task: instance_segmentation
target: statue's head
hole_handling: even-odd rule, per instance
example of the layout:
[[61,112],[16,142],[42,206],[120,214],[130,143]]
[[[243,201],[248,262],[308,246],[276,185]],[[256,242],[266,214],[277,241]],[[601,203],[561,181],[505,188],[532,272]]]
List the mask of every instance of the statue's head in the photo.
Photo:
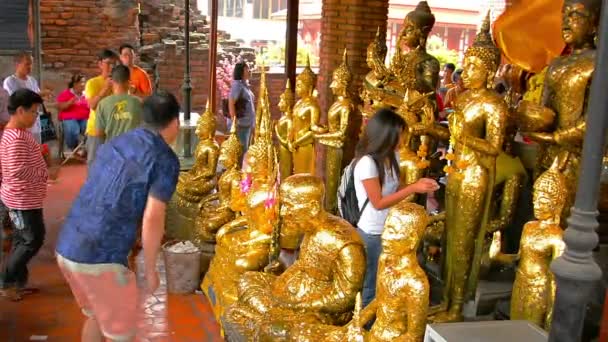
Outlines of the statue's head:
[[557,157],[550,169],[541,174],[535,182],[533,188],[533,199],[534,215],[537,220],[547,220],[552,219],[559,220],[568,194],[566,177],[560,172],[558,164],[559,160]]
[[408,253],[415,253],[426,229],[428,218],[425,208],[417,204],[403,201],[390,209],[387,217],[382,235],[382,245],[383,253],[394,255],[402,255]]
[[302,98],[312,96],[314,88],[316,84],[316,75],[312,70],[310,66],[310,59],[311,58],[307,57],[307,64],[305,68],[296,78],[296,87],[295,91],[298,96]]
[[404,20],[403,27],[399,38],[401,42],[411,49],[420,48],[425,49],[428,36],[432,29],[435,22],[435,17],[426,1],[420,1],[415,9],[407,14]]
[[493,85],[493,80],[500,63],[501,53],[494,43],[490,31],[490,15],[489,11],[472,46],[467,49],[464,57],[462,78],[465,88],[470,89],[478,89]]
[[305,231],[315,227],[310,226],[313,220],[321,216],[324,212],[323,207],[325,191],[323,182],[318,178],[309,174],[297,174],[289,177],[284,180],[280,187],[280,197],[281,205],[280,214],[283,220],[283,225],[288,225],[292,224],[298,227],[299,230]]
[[274,149],[271,141],[270,141],[265,138],[259,138],[254,144],[250,146],[245,155],[245,159],[243,165],[243,173],[252,177],[256,182],[259,180],[266,180],[270,174],[271,170],[269,166],[272,165]]
[[235,118],[232,123],[229,137],[221,144],[219,160],[226,169],[232,168],[239,162],[242,151],[242,147],[240,143],[236,134],[236,127],[237,119]]
[[214,134],[216,130],[216,120],[215,116],[211,111],[209,104],[208,102],[204,113],[200,116],[197,122],[197,126],[195,132],[200,139],[206,139],[211,138]]
[[293,106],[294,102],[294,95],[291,89],[290,82],[291,81],[287,80],[286,85],[285,91],[280,95],[280,99],[278,105],[279,110],[284,113],[288,113]]
[[594,40],[598,30],[598,24],[601,7],[601,0],[566,0],[563,7],[562,34],[565,43],[574,48],[581,48],[587,46],[593,46]]
[[345,49],[344,51],[342,63],[334,70],[332,80],[330,86],[335,96],[342,96],[346,95],[349,86],[352,79],[352,75],[348,66],[347,57],[347,50]]
[[375,67],[374,64],[376,60],[382,63],[384,63],[388,49],[387,50],[386,42],[383,36],[380,31],[380,27],[378,27],[374,40],[368,45],[366,59],[368,67],[373,68]]

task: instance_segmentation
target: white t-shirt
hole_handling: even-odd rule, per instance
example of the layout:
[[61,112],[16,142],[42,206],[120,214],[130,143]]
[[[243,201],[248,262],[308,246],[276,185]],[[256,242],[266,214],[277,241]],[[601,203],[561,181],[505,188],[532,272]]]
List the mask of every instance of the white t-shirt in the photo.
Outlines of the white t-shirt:
[[[25,81],[13,75],[6,77],[3,83],[3,88],[11,95],[19,89],[26,88],[36,93],[40,94],[40,89],[37,81],[35,78],[28,75]],[[40,117],[38,116],[35,123],[33,127],[29,129],[34,136],[38,143],[41,143],[41,126]],[[39,109],[39,113],[43,112]]]
[[[370,156],[364,156],[358,162],[354,170],[354,182],[359,208],[363,207],[365,202],[368,197],[362,182],[364,180],[378,178],[379,174],[376,166],[373,160]],[[372,235],[381,235],[383,231],[385,222],[389,209],[378,210],[374,208],[371,202],[368,203],[361,215],[359,222],[357,226],[366,233]],[[399,186],[399,180],[395,172],[387,167],[384,182],[382,185],[382,195],[386,196],[396,192]]]

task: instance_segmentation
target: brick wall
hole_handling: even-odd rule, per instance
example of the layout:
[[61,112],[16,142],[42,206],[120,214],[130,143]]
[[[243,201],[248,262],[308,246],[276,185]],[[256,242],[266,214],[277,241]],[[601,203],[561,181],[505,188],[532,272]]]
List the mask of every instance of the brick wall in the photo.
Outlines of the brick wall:
[[[374,38],[378,26],[384,32],[387,25],[389,0],[324,0],[322,8],[320,68],[318,80],[318,89],[322,115],[325,116],[329,107],[333,101],[333,96],[329,87],[333,70],[341,63],[344,47],[348,50],[349,63],[353,76],[352,93],[358,95],[361,82],[369,70],[366,64],[366,51],[368,45]],[[344,162],[347,163],[352,159],[359,132],[361,116],[357,113],[351,120],[347,142],[345,149]],[[322,162],[318,162],[317,174],[323,176]],[[318,161],[323,160],[323,153],[322,148],[318,148]]]

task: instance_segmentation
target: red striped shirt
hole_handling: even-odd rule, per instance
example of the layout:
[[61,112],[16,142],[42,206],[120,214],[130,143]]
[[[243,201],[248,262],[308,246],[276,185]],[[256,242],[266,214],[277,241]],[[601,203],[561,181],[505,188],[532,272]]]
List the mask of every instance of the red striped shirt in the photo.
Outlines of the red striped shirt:
[[4,131],[0,144],[0,166],[2,181],[1,185],[0,196],[4,204],[11,209],[23,210],[38,209],[42,208],[47,189],[48,169],[41,153],[41,148],[32,135],[28,130],[10,128]]

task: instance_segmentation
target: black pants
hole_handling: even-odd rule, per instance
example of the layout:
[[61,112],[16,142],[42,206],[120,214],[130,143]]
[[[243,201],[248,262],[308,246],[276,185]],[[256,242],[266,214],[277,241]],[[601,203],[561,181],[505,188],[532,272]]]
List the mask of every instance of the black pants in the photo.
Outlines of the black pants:
[[45,228],[43,220],[43,209],[23,210],[15,210],[9,209],[9,215],[15,228],[13,233],[12,248],[2,275],[4,288],[15,286],[21,288],[27,284],[28,278],[28,270],[27,265],[32,258],[38,253],[43,244],[45,236]]

